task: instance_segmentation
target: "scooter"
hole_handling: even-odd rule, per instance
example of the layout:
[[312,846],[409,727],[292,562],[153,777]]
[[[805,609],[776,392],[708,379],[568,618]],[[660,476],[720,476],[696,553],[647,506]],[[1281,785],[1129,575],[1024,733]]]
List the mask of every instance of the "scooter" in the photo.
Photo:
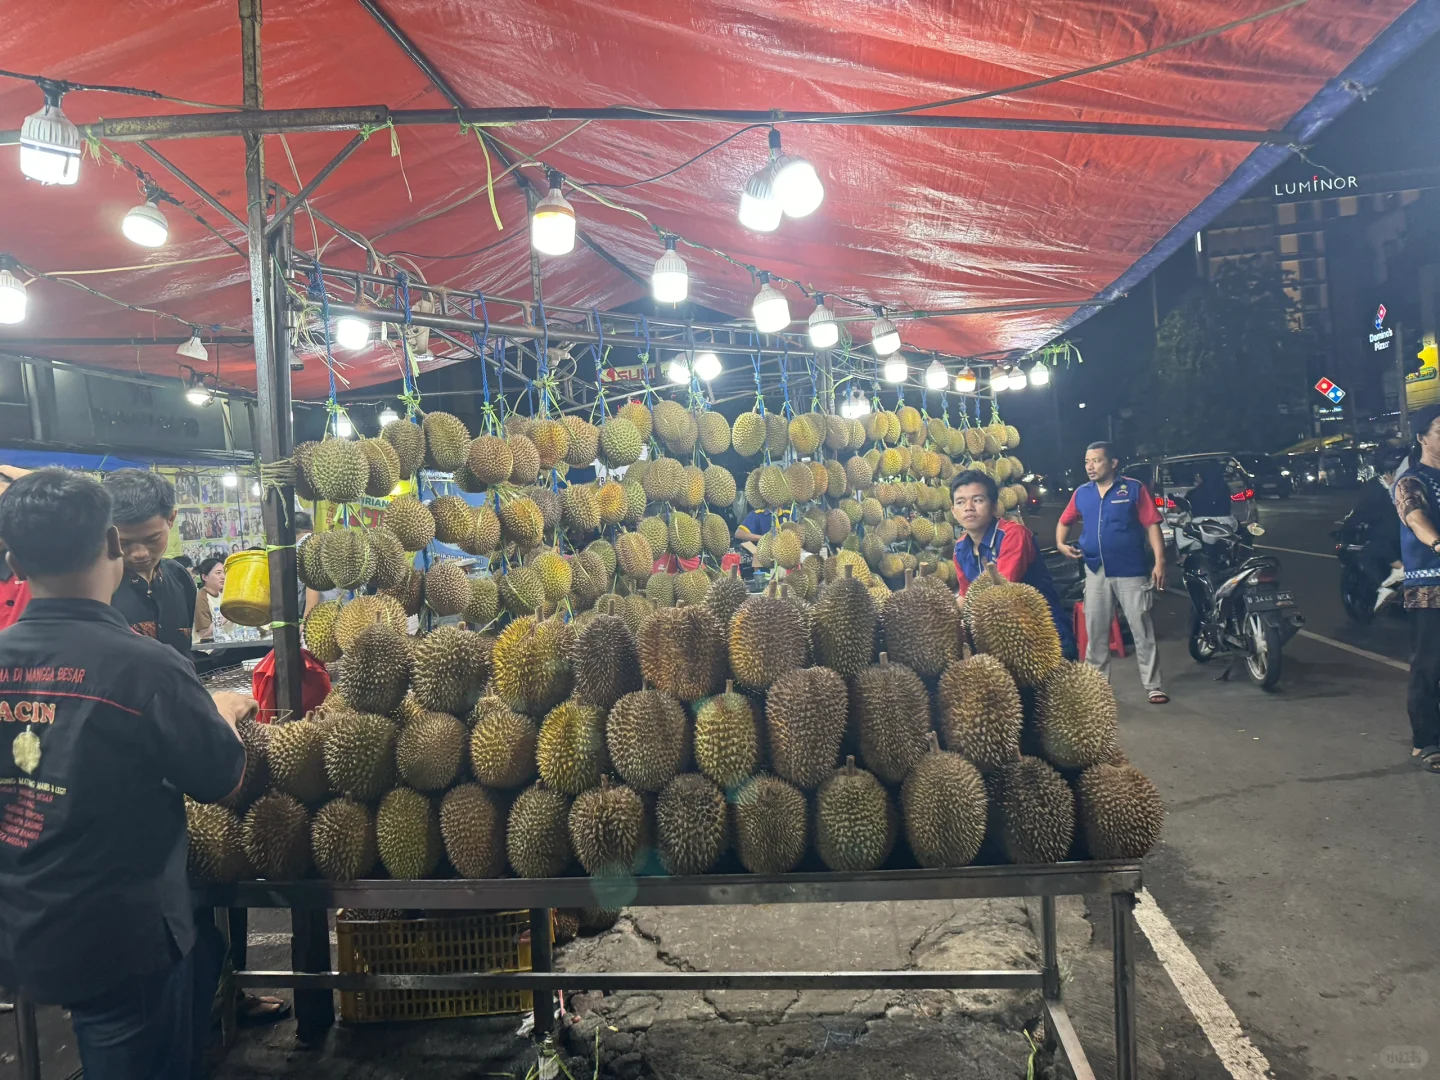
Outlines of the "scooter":
[[1366,551],[1370,528],[1368,523],[1355,517],[1353,512],[1339,523],[1340,527],[1330,534],[1335,543],[1335,554],[1341,565],[1340,584],[1342,603],[1349,618],[1363,625],[1369,625],[1375,614],[1387,609],[1391,615],[1403,616],[1403,608],[1399,602],[1403,572],[1397,571]]
[[[1201,664],[1223,655],[1231,660],[1221,678],[1227,680],[1237,662],[1243,658],[1252,682],[1266,690],[1275,688],[1282,671],[1284,646],[1306,621],[1296,609],[1293,594],[1280,586],[1278,558],[1255,555],[1231,519],[1193,518],[1186,499],[1174,497],[1179,514],[1175,524],[1177,550],[1182,556],[1182,575],[1191,603],[1189,654]],[[1263,534],[1263,529],[1253,523],[1246,528],[1253,537]]]

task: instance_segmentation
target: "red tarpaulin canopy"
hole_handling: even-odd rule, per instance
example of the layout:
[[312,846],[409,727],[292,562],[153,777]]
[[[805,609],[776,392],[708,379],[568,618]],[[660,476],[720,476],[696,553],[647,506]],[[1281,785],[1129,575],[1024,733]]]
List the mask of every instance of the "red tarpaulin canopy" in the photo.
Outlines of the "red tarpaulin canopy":
[[[1282,147],[1189,138],[784,123],[784,147],[815,162],[828,194],[819,211],[767,235],[745,231],[735,217],[740,188],[766,157],[765,131],[749,131],[666,179],[603,195],[649,220],[572,192],[581,228],[634,278],[581,243],[568,256],[541,259],[547,302],[600,310],[640,298],[661,245],[652,225],[826,292],[902,310],[1074,301],[1077,307],[906,322],[906,345],[958,354],[1038,347],[1064,329],[1083,300],[1122,292],[1287,153]],[[471,107],[635,105],[670,109],[884,110],[1003,88],[1142,52],[1266,10],[1275,0],[972,0],[892,5],[840,2],[499,0],[477,3],[384,0],[383,8]],[[1434,0],[1309,0],[1265,19],[1107,71],[933,112],[1000,118],[1286,130],[1302,142],[1436,28]],[[251,314],[246,261],[177,207],[169,206],[170,242],[151,252],[123,238],[119,221],[140,198],[135,175],[109,161],[109,150],[141,167],[243,248],[243,235],[133,143],[115,142],[85,163],[74,187],[46,187],[23,179],[11,151],[0,160],[0,249],[41,272],[128,269],[71,278],[128,305],[171,313],[181,321],[125,308],[54,280],[32,283],[28,320],[0,334],[0,348],[17,338],[186,334],[185,323],[246,332]],[[486,196],[486,159],[475,136],[452,124],[378,131],[321,187],[312,205],[390,254],[406,252],[427,281],[525,298],[530,290],[524,195],[510,176],[494,184],[500,232]],[[138,86],[198,102],[240,105],[240,33],[234,1],[59,2],[15,5],[0,27],[0,68],[81,82]],[[271,0],[262,26],[265,108],[365,105],[444,110],[448,102],[357,0]],[[607,121],[523,123],[492,134],[582,183],[624,184],[671,169],[737,130],[737,124]],[[243,144],[235,137],[156,142],[157,149],[243,219]],[[756,288],[748,271],[682,243],[695,302],[744,316]],[[348,131],[267,137],[269,176],[294,191],[352,137]],[[31,345],[15,350],[166,375],[177,372],[173,346],[72,348]],[[165,101],[78,90],[63,100],[72,121],[201,111]],[[296,245],[323,248],[325,262],[362,267],[360,248],[299,215]],[[14,128],[42,102],[33,83],[0,78],[0,128]],[[394,356],[379,348],[348,362],[352,386],[395,378]],[[254,386],[253,358],[246,347],[222,349],[225,378]],[[295,381],[301,395],[324,386],[324,369],[312,364]],[[797,321],[812,307],[793,285],[787,290]],[[545,191],[543,171],[525,174]]]

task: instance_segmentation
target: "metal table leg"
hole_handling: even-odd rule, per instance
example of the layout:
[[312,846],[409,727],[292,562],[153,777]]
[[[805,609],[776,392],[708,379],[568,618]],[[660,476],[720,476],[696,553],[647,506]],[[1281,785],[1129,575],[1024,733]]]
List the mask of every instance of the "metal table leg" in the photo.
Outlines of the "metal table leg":
[[[1058,1002],[1061,996],[1061,986],[1058,957],[1056,914],[1056,905],[1054,896],[1041,896],[1042,931],[1041,935],[1042,953],[1043,994],[1045,998]],[[1052,1054],[1057,1046],[1057,1039],[1053,1024],[1047,1015],[1044,1030],[1043,1048]]]
[[34,1002],[22,994],[17,996],[15,1003],[15,1016],[17,1029],[18,1057],[19,1080],[41,1080],[41,1065],[36,1016],[36,1008]]
[[1138,1054],[1135,1021],[1135,973],[1132,938],[1133,909],[1136,899],[1134,893],[1111,893],[1115,1012],[1116,1066],[1116,1080],[1138,1080]]
[[[549,972],[553,970],[552,925],[552,914],[550,908],[532,908],[530,912],[531,968],[533,972]],[[554,1026],[555,1000],[552,990],[537,990],[533,991],[533,1035],[538,1039],[550,1034]]]
[[[292,968],[298,972],[329,972],[331,968],[329,937],[329,912],[324,909],[292,909]],[[327,990],[297,990],[294,995],[297,1024],[297,1038],[304,1042],[318,1041],[333,1024],[335,1019],[333,993]]]

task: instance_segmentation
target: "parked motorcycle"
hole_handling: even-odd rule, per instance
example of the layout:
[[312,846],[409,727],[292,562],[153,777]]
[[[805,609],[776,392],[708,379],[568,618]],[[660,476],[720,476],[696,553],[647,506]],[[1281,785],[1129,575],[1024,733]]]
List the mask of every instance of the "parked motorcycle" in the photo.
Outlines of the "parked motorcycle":
[[[1304,624],[1304,617],[1295,610],[1294,595],[1279,584],[1280,561],[1272,556],[1255,555],[1231,519],[1194,518],[1184,497],[1174,498],[1179,514],[1175,524],[1177,549],[1182,557],[1182,574],[1191,603],[1189,649],[1193,659],[1203,664],[1221,655],[1232,659],[1221,679],[1227,678],[1235,662],[1243,658],[1251,680],[1264,689],[1273,689],[1281,675],[1284,646]],[[1258,524],[1247,526],[1251,536],[1264,533]]]
[[1393,615],[1403,616],[1403,608],[1399,603],[1400,591],[1391,565],[1367,550],[1371,525],[1351,512],[1330,535],[1335,542],[1335,554],[1341,565],[1340,588],[1343,606],[1349,618],[1363,625],[1369,624],[1377,612],[1387,609]]

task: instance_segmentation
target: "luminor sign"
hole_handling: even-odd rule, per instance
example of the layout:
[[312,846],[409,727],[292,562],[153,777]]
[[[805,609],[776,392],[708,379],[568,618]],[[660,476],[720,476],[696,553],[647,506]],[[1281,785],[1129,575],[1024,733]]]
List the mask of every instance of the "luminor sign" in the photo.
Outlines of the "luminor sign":
[[1317,173],[1308,181],[1298,181],[1273,184],[1273,192],[1274,196],[1286,196],[1358,189],[1358,178],[1354,175],[1320,178]]

